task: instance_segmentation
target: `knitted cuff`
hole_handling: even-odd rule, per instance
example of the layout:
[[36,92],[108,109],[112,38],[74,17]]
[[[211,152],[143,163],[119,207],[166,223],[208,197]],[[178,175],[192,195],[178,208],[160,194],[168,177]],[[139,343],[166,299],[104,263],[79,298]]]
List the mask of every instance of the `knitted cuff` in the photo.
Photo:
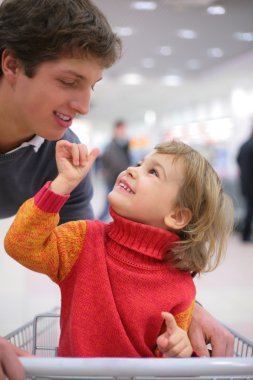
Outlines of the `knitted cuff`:
[[53,192],[49,187],[52,181],[48,181],[39,191],[35,196],[34,199],[35,205],[40,209],[45,212],[54,213],[58,213],[62,207],[66,202],[69,199],[70,195],[60,195]]

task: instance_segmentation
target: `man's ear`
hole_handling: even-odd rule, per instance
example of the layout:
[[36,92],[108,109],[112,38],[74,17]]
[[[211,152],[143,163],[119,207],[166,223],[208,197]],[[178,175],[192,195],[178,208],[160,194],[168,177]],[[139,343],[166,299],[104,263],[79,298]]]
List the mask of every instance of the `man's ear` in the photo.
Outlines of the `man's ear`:
[[15,83],[19,66],[19,61],[18,59],[13,52],[8,49],[5,49],[2,54],[2,71],[7,80],[11,83]]
[[190,221],[192,217],[192,212],[187,208],[176,208],[174,211],[169,214],[165,216],[164,221],[167,227],[171,228],[169,229],[179,230],[183,229]]

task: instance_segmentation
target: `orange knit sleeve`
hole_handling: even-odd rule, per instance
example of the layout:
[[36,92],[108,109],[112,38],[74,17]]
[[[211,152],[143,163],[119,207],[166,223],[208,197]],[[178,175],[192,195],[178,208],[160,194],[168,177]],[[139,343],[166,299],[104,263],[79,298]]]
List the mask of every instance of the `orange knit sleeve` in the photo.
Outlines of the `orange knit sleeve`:
[[73,221],[57,226],[59,219],[58,213],[51,213],[40,210],[34,203],[34,199],[32,197],[21,206],[5,238],[4,244],[6,252],[14,259],[29,269],[48,275],[54,282],[59,283],[63,280],[70,271],[78,258],[84,242],[86,231],[86,221]]
[[194,306],[195,304],[195,300],[193,300],[193,301],[187,309],[182,312],[175,315],[174,316],[178,326],[182,328],[183,330],[188,331],[192,318]]

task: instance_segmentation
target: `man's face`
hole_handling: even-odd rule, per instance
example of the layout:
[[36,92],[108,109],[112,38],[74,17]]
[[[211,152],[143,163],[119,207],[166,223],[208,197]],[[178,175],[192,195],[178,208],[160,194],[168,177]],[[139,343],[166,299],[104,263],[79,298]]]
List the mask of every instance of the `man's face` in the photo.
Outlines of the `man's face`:
[[38,68],[34,76],[30,78],[25,75],[23,68],[19,68],[13,87],[12,97],[13,121],[16,125],[17,131],[22,131],[28,135],[32,135],[36,134],[44,138],[51,140],[56,140],[62,137],[66,130],[71,126],[73,119],[78,113],[84,115],[89,112],[91,92],[96,84],[102,77],[103,69],[97,60],[93,58],[63,58],[56,61],[43,62]]

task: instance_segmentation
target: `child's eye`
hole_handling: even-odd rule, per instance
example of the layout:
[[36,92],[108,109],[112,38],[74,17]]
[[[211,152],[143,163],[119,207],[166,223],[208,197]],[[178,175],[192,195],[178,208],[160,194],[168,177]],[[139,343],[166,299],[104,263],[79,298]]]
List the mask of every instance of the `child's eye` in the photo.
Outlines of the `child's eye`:
[[141,162],[137,162],[139,163],[135,163],[137,164],[134,166],[139,167],[141,166]]
[[158,171],[154,169],[150,169],[149,172],[151,174],[157,176],[155,177],[159,177],[159,175]]

